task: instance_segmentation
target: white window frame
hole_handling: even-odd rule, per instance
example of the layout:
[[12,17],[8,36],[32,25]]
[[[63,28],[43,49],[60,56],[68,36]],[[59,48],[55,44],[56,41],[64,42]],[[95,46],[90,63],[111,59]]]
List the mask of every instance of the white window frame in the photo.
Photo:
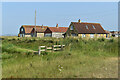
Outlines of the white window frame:
[[82,34],[82,38],[86,37],[86,34]]
[[94,34],[90,34],[90,38],[94,38]]

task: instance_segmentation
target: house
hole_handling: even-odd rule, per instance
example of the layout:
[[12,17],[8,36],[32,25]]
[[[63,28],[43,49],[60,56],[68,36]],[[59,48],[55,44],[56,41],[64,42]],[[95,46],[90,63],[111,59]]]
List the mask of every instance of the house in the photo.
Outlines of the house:
[[47,28],[44,33],[44,36],[47,37],[52,37],[61,38],[62,37],[63,39],[64,35],[63,34],[67,31],[68,27],[58,27],[58,23],[56,26],[57,27],[47,27]]
[[118,37],[119,36],[119,32],[117,31],[110,31],[110,35],[113,37]]
[[120,31],[118,31],[118,37],[120,37]]
[[75,36],[83,37],[81,38],[85,37],[89,37],[91,38],[98,37],[96,38],[103,37],[105,38],[110,36],[109,35],[106,31],[105,33],[105,31],[99,23],[93,23],[81,22],[80,18],[78,21],[79,22],[71,22],[71,24],[70,24],[68,29],[65,34],[66,37],[72,36],[76,37]]
[[[47,29],[48,26],[44,26],[42,25],[42,26],[36,26],[36,28],[35,27],[34,25],[23,25],[20,27],[19,34],[20,37],[34,37],[35,36],[35,37],[44,37],[44,31]],[[35,30],[36,29],[36,30]]]

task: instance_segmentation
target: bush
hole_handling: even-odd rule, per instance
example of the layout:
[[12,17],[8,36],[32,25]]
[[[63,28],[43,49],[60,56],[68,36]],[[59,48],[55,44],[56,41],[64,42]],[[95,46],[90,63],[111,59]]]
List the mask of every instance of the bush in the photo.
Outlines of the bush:
[[33,41],[36,41],[36,39],[33,39]]
[[100,38],[97,40],[101,42],[105,41],[105,38]]
[[110,39],[109,42],[114,42],[114,39]]
[[49,54],[47,53],[49,52],[43,52],[40,54],[45,55]]
[[11,39],[8,39],[8,41],[11,41]]
[[53,41],[51,40],[47,41],[50,43],[53,43]]
[[0,40],[4,40],[4,38],[0,38]]
[[16,38],[11,39],[14,41],[15,39]]
[[31,39],[26,42],[29,43],[33,42],[33,40]]

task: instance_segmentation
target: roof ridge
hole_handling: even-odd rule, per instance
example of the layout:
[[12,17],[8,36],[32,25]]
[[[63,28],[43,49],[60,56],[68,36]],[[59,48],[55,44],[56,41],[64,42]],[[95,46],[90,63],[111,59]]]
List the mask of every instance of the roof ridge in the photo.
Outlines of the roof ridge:
[[[86,22],[82,22],[80,23],[90,24],[101,24],[99,23],[90,23]],[[80,22],[70,22],[73,23],[78,23]]]
[[[22,26],[35,26],[35,25],[22,25]],[[36,26],[40,26],[40,25],[36,25]],[[41,25],[42,26],[42,25]],[[48,26],[47,26],[48,27]]]
[[[55,28],[57,28],[56,26]],[[58,28],[59,28],[59,27],[58,26]]]
[[50,28],[58,29],[65,28],[63,29],[68,29],[70,27],[57,27],[59,28],[55,27],[47,27]]

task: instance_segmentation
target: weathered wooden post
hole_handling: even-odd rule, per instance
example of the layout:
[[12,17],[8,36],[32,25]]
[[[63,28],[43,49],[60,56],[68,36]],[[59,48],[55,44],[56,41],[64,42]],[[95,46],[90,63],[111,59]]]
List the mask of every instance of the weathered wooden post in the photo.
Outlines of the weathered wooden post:
[[47,46],[45,46],[45,53],[47,50]]
[[41,53],[41,47],[39,45],[39,56]]
[[54,51],[54,45],[52,45],[52,51]]
[[61,45],[61,50],[63,50],[63,45]]

